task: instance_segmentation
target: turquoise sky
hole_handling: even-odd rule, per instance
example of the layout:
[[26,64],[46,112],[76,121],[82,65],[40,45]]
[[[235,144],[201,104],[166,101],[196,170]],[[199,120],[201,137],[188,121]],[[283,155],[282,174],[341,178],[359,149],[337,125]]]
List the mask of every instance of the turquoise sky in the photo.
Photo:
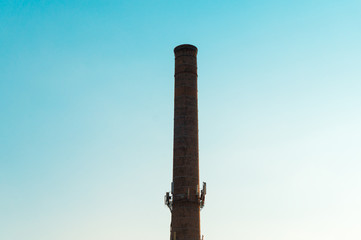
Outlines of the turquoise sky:
[[254,240],[360,240],[361,236],[361,6],[360,0],[246,1],[137,1],[59,1],[32,1],[0,0],[0,240],[150,240],[169,239],[170,212],[163,204],[163,195],[170,190],[172,163],[174,47],[185,42],[198,46],[199,102],[199,126],[201,181],[207,181],[207,201],[202,213],[202,232],[207,240],[231,239]]

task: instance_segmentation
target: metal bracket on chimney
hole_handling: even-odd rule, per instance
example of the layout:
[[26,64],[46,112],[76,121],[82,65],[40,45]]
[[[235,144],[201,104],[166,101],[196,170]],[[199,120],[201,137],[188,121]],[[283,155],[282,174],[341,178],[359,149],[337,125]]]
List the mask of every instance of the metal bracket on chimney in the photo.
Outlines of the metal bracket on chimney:
[[171,188],[171,194],[170,192],[166,192],[166,195],[164,196],[164,200],[165,206],[166,204],[172,213],[173,200],[173,196],[172,198],[173,195],[174,189],[174,184],[172,181]]
[[205,203],[206,187],[206,182],[203,182],[203,187],[201,191],[200,202],[200,209],[202,209],[204,207]]
[[170,194],[170,192],[166,192],[166,195],[164,196],[164,200],[165,206],[166,204],[172,213],[172,207],[173,203],[172,198]]

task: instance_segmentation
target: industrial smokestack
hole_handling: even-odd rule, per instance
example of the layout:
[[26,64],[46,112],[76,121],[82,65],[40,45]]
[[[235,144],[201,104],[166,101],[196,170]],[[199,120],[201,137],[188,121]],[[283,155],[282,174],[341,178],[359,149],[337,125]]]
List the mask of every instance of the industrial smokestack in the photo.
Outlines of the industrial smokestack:
[[200,209],[204,206],[205,192],[205,182],[204,187],[200,194],[199,187],[199,164],[198,141],[198,124],[197,69],[197,47],[186,44],[178,46],[174,49],[175,59],[175,87],[174,110],[173,171],[173,178],[171,194],[167,193],[165,200],[166,205],[170,208],[172,214],[171,231],[171,240],[200,240]]

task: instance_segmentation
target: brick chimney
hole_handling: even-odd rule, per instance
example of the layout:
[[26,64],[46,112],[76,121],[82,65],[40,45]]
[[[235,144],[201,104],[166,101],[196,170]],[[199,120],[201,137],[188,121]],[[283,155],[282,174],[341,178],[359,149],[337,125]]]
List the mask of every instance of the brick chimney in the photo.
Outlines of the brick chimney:
[[205,183],[203,183],[203,189],[200,193],[199,178],[199,164],[198,141],[198,125],[197,62],[197,48],[192,45],[185,44],[176,47],[174,50],[175,58],[175,87],[174,110],[174,129],[173,152],[173,174],[172,191],[166,195],[165,200],[166,205],[170,208],[172,214],[171,231],[171,240],[200,240],[200,209],[204,206],[205,192]]

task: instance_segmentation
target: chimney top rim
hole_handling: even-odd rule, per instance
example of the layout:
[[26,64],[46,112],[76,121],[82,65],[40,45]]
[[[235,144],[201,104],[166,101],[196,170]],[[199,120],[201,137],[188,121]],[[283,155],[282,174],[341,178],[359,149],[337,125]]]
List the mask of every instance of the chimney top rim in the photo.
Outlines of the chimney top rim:
[[197,47],[193,46],[195,45],[187,44],[181,44],[174,48],[174,53],[175,53],[181,50],[186,49],[192,50],[196,52],[196,54],[198,50]]

